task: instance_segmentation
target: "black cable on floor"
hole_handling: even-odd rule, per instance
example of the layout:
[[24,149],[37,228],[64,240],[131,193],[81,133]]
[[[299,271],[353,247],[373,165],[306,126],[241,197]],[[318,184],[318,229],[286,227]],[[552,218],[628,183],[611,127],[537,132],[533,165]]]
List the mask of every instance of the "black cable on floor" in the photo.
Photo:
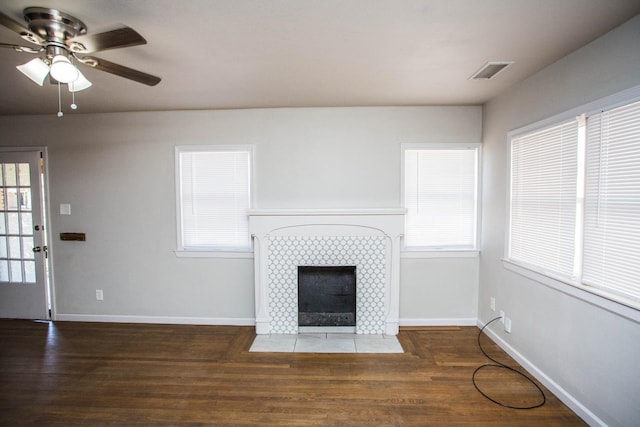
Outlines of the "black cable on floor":
[[[484,397],[493,402],[504,407],[512,409],[534,409],[543,406],[546,402],[546,397],[542,389],[528,376],[522,372],[516,369],[506,365],[490,357],[482,347],[480,338],[485,328],[486,328],[492,323],[502,318],[498,317],[491,320],[484,325],[479,332],[477,339],[478,345],[481,351],[487,358],[494,363],[489,363],[479,366],[474,372],[472,376],[472,382],[477,391],[483,395]],[[528,380],[532,384],[533,384],[540,393],[542,400],[540,403],[530,406],[512,406],[496,400],[492,398],[482,391],[478,386],[475,379],[477,373],[482,369],[488,367],[506,369],[516,373]]]

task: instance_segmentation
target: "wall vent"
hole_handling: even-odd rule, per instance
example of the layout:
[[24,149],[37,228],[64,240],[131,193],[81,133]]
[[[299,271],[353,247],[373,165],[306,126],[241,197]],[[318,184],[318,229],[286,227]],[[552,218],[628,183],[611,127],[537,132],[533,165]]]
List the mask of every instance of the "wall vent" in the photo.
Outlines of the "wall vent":
[[487,80],[492,78],[507,67],[513,63],[513,61],[495,61],[491,62],[488,62],[484,65],[469,78],[472,80]]

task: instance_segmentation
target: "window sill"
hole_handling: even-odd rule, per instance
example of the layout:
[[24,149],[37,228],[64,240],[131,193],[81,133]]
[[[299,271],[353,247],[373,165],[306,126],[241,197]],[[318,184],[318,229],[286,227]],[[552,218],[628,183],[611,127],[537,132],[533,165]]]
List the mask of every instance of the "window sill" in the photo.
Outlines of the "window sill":
[[552,277],[514,262],[507,259],[502,259],[503,267],[507,270],[537,282],[548,287],[596,306],[608,311],[626,318],[640,324],[640,304],[634,301],[625,300],[598,289]]
[[175,250],[174,252],[177,258],[215,258],[238,259],[253,259],[254,255],[253,251],[204,251],[182,250]]
[[401,251],[401,259],[422,259],[445,258],[478,258],[480,250],[416,250],[406,249]]

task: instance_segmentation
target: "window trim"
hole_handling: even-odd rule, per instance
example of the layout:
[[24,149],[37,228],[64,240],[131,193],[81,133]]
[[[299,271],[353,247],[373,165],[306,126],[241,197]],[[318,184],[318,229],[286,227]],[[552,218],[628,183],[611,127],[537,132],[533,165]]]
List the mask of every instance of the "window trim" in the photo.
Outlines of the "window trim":
[[249,192],[250,208],[255,207],[255,175],[254,171],[255,145],[225,145],[203,144],[201,145],[176,145],[174,148],[174,171],[176,222],[176,248],[174,251],[175,255],[180,258],[253,258],[253,243],[250,236],[250,246],[247,248],[240,248],[236,250],[228,248],[222,248],[208,247],[200,249],[198,248],[184,248],[182,240],[182,212],[180,160],[180,154],[188,152],[212,152],[235,151],[247,151],[249,154],[249,171],[250,175],[249,186]]
[[640,306],[633,301],[624,299],[618,296],[597,288],[590,287],[577,282],[573,282],[553,275],[533,267],[504,258],[502,260],[504,269],[539,283],[545,286],[598,307],[619,315],[640,324]]
[[628,89],[575,107],[555,115],[510,131],[507,134],[506,182],[505,227],[503,253],[502,261],[504,269],[528,278],[549,287],[634,321],[640,323],[640,303],[595,287],[588,286],[571,279],[558,277],[539,267],[525,264],[509,259],[509,250],[511,230],[511,166],[512,146],[510,141],[515,137],[553,126],[574,118],[584,115],[589,116],[595,113],[640,101],[640,85]]
[[401,206],[406,207],[405,192],[406,179],[405,168],[406,150],[421,150],[454,149],[460,150],[471,149],[476,150],[477,155],[476,160],[477,164],[476,177],[475,236],[473,247],[462,247],[444,246],[440,247],[430,246],[407,246],[404,238],[401,250],[404,258],[424,258],[457,257],[456,253],[460,254],[464,257],[475,257],[480,251],[481,222],[482,202],[482,142],[425,142],[423,143],[401,143]]

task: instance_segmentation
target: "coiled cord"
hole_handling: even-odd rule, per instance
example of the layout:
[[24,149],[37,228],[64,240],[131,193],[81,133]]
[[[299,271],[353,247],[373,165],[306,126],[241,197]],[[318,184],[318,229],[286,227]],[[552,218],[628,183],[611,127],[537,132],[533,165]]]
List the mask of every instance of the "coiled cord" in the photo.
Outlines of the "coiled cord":
[[[483,348],[481,344],[480,338],[485,328],[486,328],[492,323],[502,318],[498,317],[491,320],[484,325],[479,332],[477,339],[478,345],[481,351],[487,358],[494,363],[489,363],[479,366],[474,372],[472,376],[472,382],[477,391],[490,401],[507,408],[514,409],[534,409],[543,406],[546,402],[546,397],[542,389],[529,376],[518,370],[502,363],[489,356]],[[541,402],[530,406],[515,406],[503,403],[489,396],[479,388],[476,382],[476,374],[481,370],[488,367],[505,369],[517,373],[523,377],[536,387],[540,394],[542,399]]]

